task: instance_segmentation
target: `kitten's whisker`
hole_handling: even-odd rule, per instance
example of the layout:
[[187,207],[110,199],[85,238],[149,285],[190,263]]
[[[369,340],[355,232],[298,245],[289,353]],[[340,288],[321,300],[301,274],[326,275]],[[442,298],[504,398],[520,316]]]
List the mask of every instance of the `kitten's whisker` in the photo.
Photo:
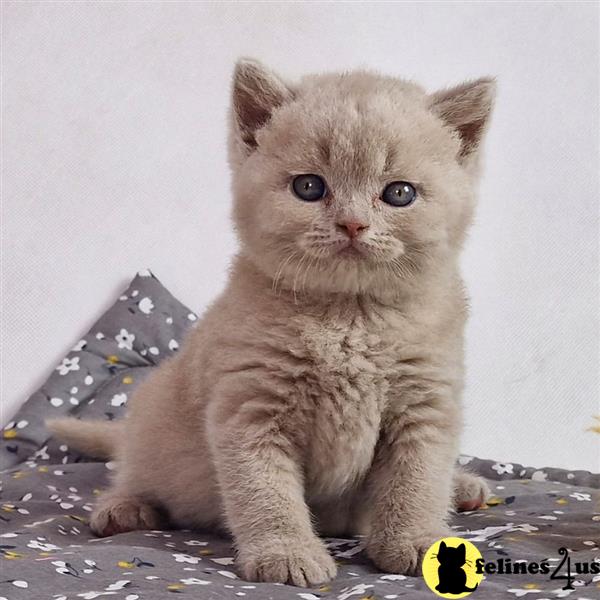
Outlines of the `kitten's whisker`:
[[277,286],[279,281],[283,274],[283,270],[292,259],[297,254],[297,250],[293,250],[287,257],[282,260],[274,278],[272,286],[272,290],[277,294]]
[[292,285],[293,290],[294,300],[295,304],[297,301],[297,292],[296,294],[297,288],[297,283],[301,268],[305,260],[308,255],[305,252],[298,263],[293,281],[293,287]]
[[302,283],[301,290],[305,289],[306,282],[309,272],[312,268],[313,263],[318,260],[318,255],[314,254],[309,262],[305,271]]

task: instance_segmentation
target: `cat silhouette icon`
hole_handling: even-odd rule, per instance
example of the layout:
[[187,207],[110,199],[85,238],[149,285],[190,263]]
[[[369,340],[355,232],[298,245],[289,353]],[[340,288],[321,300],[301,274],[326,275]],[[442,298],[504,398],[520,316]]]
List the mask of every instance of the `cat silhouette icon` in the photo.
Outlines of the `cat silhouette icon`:
[[472,588],[466,587],[467,575],[463,568],[466,562],[466,548],[464,542],[456,547],[449,546],[443,540],[438,549],[437,559],[440,564],[438,571],[439,582],[435,589],[442,594],[462,594],[466,592],[471,592],[477,589],[478,583]]

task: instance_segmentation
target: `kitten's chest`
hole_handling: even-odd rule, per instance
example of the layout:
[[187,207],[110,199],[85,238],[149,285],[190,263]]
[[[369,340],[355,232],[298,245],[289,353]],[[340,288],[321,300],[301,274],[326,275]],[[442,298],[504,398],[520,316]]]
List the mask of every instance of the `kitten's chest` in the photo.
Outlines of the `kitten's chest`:
[[360,482],[370,467],[378,438],[381,418],[387,404],[389,390],[394,369],[394,344],[389,332],[361,319],[355,319],[350,322],[337,321],[313,324],[302,333],[302,340],[311,368],[305,391],[310,399],[309,405],[313,407],[310,436],[307,441],[308,460],[306,469],[308,487],[316,496],[338,494]]

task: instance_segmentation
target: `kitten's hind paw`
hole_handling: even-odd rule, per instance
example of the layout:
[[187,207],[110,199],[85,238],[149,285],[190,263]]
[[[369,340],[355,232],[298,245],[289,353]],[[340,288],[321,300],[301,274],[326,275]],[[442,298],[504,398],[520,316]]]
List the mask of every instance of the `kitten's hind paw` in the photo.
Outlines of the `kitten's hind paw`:
[[261,550],[255,551],[240,551],[238,562],[242,577],[251,581],[278,583],[286,583],[301,587],[309,587],[324,583],[334,578],[337,570],[334,560],[321,543],[300,544],[294,541],[289,541],[283,544],[267,545]]
[[164,524],[163,520],[155,508],[135,498],[124,496],[107,496],[101,500],[90,521],[90,527],[95,534],[100,537],[106,537],[131,531],[142,530],[160,529]]
[[490,490],[487,484],[481,477],[460,469],[457,469],[454,476],[454,505],[457,511],[472,511],[481,507],[490,495]]

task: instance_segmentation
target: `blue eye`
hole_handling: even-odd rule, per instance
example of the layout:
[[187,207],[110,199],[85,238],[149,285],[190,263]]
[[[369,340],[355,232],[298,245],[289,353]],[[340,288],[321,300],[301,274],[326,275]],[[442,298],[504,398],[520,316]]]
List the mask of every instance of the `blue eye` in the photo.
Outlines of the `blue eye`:
[[413,203],[417,194],[415,188],[408,182],[401,181],[399,182],[391,182],[383,191],[381,198],[387,204],[397,207],[404,207]]
[[311,174],[303,174],[295,177],[292,182],[292,188],[295,195],[302,200],[309,202],[317,201],[321,199],[326,195],[327,189],[324,180],[317,175]]

